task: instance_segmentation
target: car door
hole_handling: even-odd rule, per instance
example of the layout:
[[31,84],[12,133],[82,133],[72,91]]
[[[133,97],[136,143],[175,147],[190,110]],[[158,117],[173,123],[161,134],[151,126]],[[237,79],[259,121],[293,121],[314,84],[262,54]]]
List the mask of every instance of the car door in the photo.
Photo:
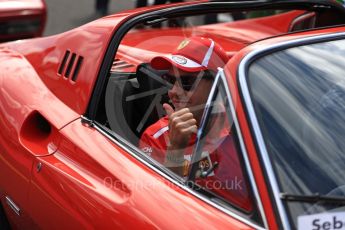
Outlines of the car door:
[[21,227],[28,225],[29,208],[27,199],[28,195],[33,164],[36,157],[49,155],[55,152],[59,143],[58,129],[78,116],[72,111],[66,110],[66,106],[53,95],[43,83],[28,61],[21,55],[13,50],[2,49],[0,53],[2,61],[1,64],[2,71],[1,80],[1,106],[0,110],[1,118],[1,132],[0,178],[1,198],[2,204],[10,221],[14,226]]
[[200,218],[203,225],[212,226],[217,229],[227,226],[231,228],[247,228],[248,226],[238,219],[232,217],[207,203],[196,196],[193,191],[179,184],[178,180],[164,176],[163,172],[147,161],[144,155],[132,145],[114,138],[113,133],[98,124],[91,126],[79,119],[60,130],[61,142],[57,151],[50,156],[38,157],[34,163],[35,167],[32,178],[32,185],[30,191],[30,212],[34,227],[39,228],[59,229],[64,228],[69,229],[100,228],[104,229],[115,228],[142,228],[146,229],[159,228],[177,228],[183,225],[186,229],[201,225]]

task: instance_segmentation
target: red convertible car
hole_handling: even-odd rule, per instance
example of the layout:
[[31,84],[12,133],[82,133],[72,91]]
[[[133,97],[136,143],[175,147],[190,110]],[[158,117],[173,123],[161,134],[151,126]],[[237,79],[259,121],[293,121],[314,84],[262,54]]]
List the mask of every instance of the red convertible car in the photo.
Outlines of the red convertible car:
[[46,21],[46,5],[44,0],[0,0],[0,42],[3,42],[13,40],[30,38],[42,36]]
[[55,36],[4,43],[0,44],[0,217],[0,229],[290,229],[345,229],[345,8],[335,1],[317,0],[249,0],[245,1],[198,1],[134,9],[105,17],[75,29]]

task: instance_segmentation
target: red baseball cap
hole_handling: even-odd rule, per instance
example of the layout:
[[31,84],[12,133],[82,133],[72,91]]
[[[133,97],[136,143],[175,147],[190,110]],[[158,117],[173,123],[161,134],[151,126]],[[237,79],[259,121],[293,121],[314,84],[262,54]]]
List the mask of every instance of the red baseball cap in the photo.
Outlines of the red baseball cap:
[[182,41],[177,48],[173,53],[165,56],[160,56],[154,57],[151,61],[151,66],[155,69],[162,70],[166,70],[174,66],[184,71],[189,72],[198,72],[202,70],[211,70],[217,72],[217,67],[223,67],[228,60],[229,59],[222,47],[221,47],[210,38],[200,37],[190,37]]

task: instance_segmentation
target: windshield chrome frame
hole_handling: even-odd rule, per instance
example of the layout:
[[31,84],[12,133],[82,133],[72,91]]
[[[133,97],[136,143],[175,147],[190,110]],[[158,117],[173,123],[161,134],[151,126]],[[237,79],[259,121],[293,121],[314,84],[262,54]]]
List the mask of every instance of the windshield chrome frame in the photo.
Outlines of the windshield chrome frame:
[[[229,86],[234,85],[229,83],[223,69],[222,68],[218,68],[218,73],[220,77],[221,82],[220,83],[224,85],[225,92],[227,97],[229,101],[230,109],[233,120],[237,133],[242,155],[247,173],[255,199],[256,199],[258,208],[258,212],[260,213],[263,223],[266,229],[268,229],[268,223],[267,218],[264,211],[263,206],[258,190],[250,163],[247,151],[245,145],[241,130],[239,124],[236,113],[236,111],[233,98],[229,89]],[[230,75],[228,79],[232,79]]]
[[258,147],[258,153],[261,157],[264,169],[268,178],[276,205],[278,210],[278,214],[281,219],[283,229],[291,229],[287,211],[284,207],[283,202],[281,199],[280,194],[277,177],[273,168],[273,165],[269,156],[264,140],[253,105],[247,82],[247,71],[249,67],[254,61],[263,56],[274,53],[277,51],[284,50],[290,48],[317,43],[330,41],[345,38],[345,32],[340,32],[338,33],[317,35],[312,37],[302,38],[290,41],[283,42],[252,51],[242,59],[239,65],[238,72],[239,86],[247,111],[252,128],[255,140]]

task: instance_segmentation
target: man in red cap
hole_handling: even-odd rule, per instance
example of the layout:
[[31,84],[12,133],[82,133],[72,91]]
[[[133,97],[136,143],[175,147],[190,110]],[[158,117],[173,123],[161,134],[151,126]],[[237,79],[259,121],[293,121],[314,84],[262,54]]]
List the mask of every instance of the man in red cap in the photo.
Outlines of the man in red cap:
[[[196,139],[196,134],[204,109],[218,67],[223,67],[229,58],[221,47],[211,39],[200,37],[190,37],[181,42],[175,51],[171,55],[154,57],[151,61],[151,66],[158,70],[168,70],[168,73],[161,77],[171,85],[168,95],[173,105],[163,104],[167,115],[146,129],[140,140],[140,148],[147,154],[174,172],[183,177],[188,176],[189,168]],[[195,178],[195,183],[217,194],[238,206],[248,211],[252,210],[252,204],[237,153],[233,138],[230,134],[230,126],[227,121],[224,103],[215,103],[212,110],[216,115],[211,118],[206,130],[207,134],[205,138],[200,159],[197,163],[198,169]],[[234,182],[239,186],[229,187]]]
[[[223,67],[227,61],[228,57],[223,49],[211,39],[202,37],[191,37],[182,41],[174,52],[171,55],[154,57],[151,61],[151,65],[154,69],[161,70],[168,70],[167,74],[163,75],[163,79],[167,81],[171,86],[168,95],[174,107],[169,104],[162,104],[167,114],[167,115],[146,129],[140,140],[140,148],[147,154],[181,176],[186,176],[188,171],[191,155],[196,136],[197,129],[204,109],[204,105],[208,97],[218,67]],[[204,162],[209,165],[212,162]]]

